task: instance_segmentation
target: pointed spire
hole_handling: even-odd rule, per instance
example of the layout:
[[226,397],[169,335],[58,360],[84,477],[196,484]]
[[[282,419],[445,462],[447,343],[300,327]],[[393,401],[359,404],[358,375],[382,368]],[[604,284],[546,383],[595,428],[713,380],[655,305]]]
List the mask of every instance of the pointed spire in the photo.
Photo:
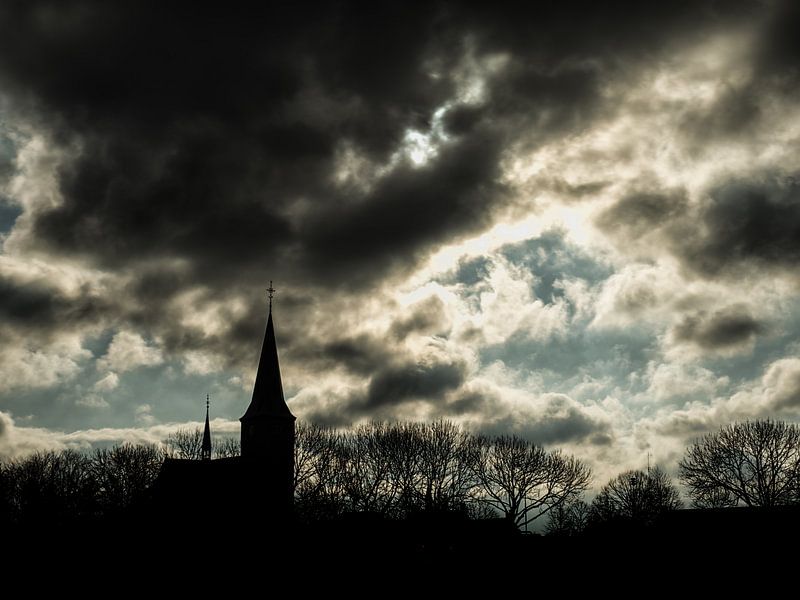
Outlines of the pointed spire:
[[210,429],[209,416],[209,411],[210,401],[209,396],[207,393],[206,409],[207,407],[205,422],[205,427],[203,437],[201,452],[201,460],[210,460],[212,450]]
[[259,363],[251,402],[242,419],[267,416],[276,417],[287,417],[294,418],[286,404],[283,393],[273,321],[272,312],[272,300],[275,290],[270,281],[269,296],[269,310],[266,330],[263,341]]

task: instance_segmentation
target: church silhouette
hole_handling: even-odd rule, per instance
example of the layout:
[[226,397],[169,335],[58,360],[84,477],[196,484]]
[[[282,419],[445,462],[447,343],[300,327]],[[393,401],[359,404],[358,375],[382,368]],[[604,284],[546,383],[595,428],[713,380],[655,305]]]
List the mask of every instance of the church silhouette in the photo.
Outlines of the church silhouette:
[[325,552],[331,565],[357,556],[364,563],[389,561],[410,556],[433,556],[457,559],[473,554],[481,544],[516,543],[519,532],[511,520],[490,518],[469,519],[460,511],[428,511],[402,519],[386,517],[373,512],[344,511],[341,515],[309,520],[294,514],[295,419],[284,399],[272,310],[273,288],[270,284],[268,317],[251,401],[241,419],[241,456],[213,459],[208,403],[202,445],[201,460],[166,458],[149,496],[149,502],[141,523],[156,526],[156,531],[177,531],[194,546],[207,547],[210,541],[235,540],[237,544],[257,543],[273,552],[277,547],[284,551],[312,546]]
[[240,421],[241,425],[241,456],[213,459],[209,418],[208,401],[202,445],[201,460],[166,458],[151,491],[151,508],[161,517],[173,524],[193,520],[201,513],[204,519],[224,518],[243,510],[249,510],[251,515],[260,515],[262,521],[274,521],[283,519],[291,513],[294,491],[294,469],[295,417],[289,409],[284,398],[272,312],[272,299],[275,291],[270,281],[269,296],[269,311],[251,401]]

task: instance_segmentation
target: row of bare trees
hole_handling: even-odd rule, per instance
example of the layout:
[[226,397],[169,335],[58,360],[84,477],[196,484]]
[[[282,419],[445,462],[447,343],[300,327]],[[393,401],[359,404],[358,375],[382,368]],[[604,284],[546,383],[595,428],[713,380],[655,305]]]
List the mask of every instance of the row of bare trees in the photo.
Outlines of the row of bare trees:
[[[698,439],[690,445],[678,466],[680,478],[695,508],[770,507],[800,505],[800,427],[795,424],[770,420],[757,420],[731,424]],[[547,527],[548,532],[561,535],[574,535],[595,524],[624,519],[646,524],[651,523],[662,513],[682,506],[679,493],[663,470],[656,468],[645,471],[631,471],[621,474],[604,486],[590,505],[579,499],[561,504],[551,512]]]
[[421,511],[461,511],[471,516],[502,515],[522,527],[581,495],[589,485],[591,472],[585,464],[558,451],[550,451],[515,436],[488,437],[471,435],[451,422],[439,421],[432,423],[370,423],[342,433],[312,425],[300,425],[297,430],[295,484],[297,511],[309,518],[318,518],[346,512],[370,512],[388,516],[402,516]]
[[665,512],[681,508],[683,504],[678,491],[666,473],[658,467],[638,471],[634,470],[625,472],[615,477],[602,488],[590,505],[579,498],[560,506],[549,515],[546,530],[548,534],[567,536],[582,534],[587,528],[609,524],[631,523],[644,526],[652,525]]
[[0,463],[0,521],[38,524],[61,523],[77,519],[117,513],[131,505],[151,486],[157,476],[164,458],[164,451],[156,445],[125,444],[111,448],[102,449],[86,454],[71,450],[40,452],[24,458]]
[[[648,523],[665,511],[681,507],[680,496],[665,472],[658,468],[623,473],[606,484],[590,505],[581,499],[590,482],[591,472],[582,461],[513,436],[486,437],[474,435],[445,420],[432,423],[371,423],[343,432],[308,424],[298,424],[295,449],[295,483],[297,512],[309,519],[324,518],[347,512],[370,512],[388,516],[401,516],[420,511],[460,511],[471,516],[502,515],[523,528],[546,514],[549,518],[548,530],[554,533],[580,532],[588,523],[624,518]],[[124,445],[81,453],[72,450],[39,453],[20,459],[0,463],[0,521],[57,521],[85,515],[112,514],[133,504],[153,484],[165,457],[200,459],[201,431],[179,430],[160,445]],[[767,420],[732,424],[693,442],[678,466],[681,479],[695,507],[774,506],[800,503],[800,429],[797,425]],[[239,453],[238,440],[222,438],[215,441],[216,457],[234,456]]]
[[[347,512],[367,512],[399,518],[418,511],[459,511],[470,516],[503,515],[521,527],[580,497],[590,483],[590,469],[580,461],[513,436],[487,437],[474,435],[445,420],[432,423],[369,423],[344,432],[306,424],[298,424],[295,449],[295,484],[297,513],[309,519],[332,517]],[[85,454],[70,450],[37,454],[21,459],[0,464],[0,510],[11,520],[63,520],[69,518],[113,513],[132,505],[154,482],[165,457],[200,459],[201,433],[182,429],[168,437],[162,446],[126,444]],[[236,441],[216,440],[217,457],[238,454]]]
[[[202,460],[203,431],[200,427],[192,429],[188,428],[180,428],[168,436],[163,442],[163,450],[166,457],[179,459],[196,460]],[[241,452],[240,439],[229,437],[214,437],[212,443],[212,454],[214,458],[225,458],[239,456]]]
[[[202,430],[181,429],[171,435],[161,444],[123,444],[108,448],[99,448],[87,454],[73,450],[39,452],[23,458],[0,462],[0,521],[46,523],[67,521],[72,519],[114,514],[124,510],[143,496],[154,482],[166,457],[197,459],[201,458]],[[220,457],[239,455],[238,439],[220,438],[214,440],[215,456]]]

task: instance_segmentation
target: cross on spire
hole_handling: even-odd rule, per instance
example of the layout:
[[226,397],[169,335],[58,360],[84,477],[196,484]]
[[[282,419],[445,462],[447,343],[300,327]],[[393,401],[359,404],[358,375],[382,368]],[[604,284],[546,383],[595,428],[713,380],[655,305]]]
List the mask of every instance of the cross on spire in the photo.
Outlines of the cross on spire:
[[267,289],[269,300],[269,310],[271,314],[272,306],[272,301],[274,294],[276,290],[274,289],[272,280],[270,280],[270,285]]

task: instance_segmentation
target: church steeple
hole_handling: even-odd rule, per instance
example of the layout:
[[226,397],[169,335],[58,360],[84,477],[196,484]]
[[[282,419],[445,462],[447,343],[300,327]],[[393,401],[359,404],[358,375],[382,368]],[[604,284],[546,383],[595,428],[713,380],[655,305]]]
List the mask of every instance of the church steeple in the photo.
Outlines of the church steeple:
[[290,411],[285,401],[282,386],[272,314],[272,299],[275,291],[270,281],[269,296],[269,312],[265,335],[263,341],[259,363],[251,401],[241,421],[257,417],[282,417],[295,418]]
[[209,407],[210,403],[208,394],[207,394],[205,426],[204,431],[201,450],[201,460],[210,460],[212,451],[209,417]]
[[262,510],[266,507],[280,511],[288,510],[293,502],[295,419],[284,400],[272,313],[272,299],[275,291],[270,281],[269,296],[269,312],[251,401],[245,413],[241,418],[241,458],[247,471],[251,498],[260,505]]

